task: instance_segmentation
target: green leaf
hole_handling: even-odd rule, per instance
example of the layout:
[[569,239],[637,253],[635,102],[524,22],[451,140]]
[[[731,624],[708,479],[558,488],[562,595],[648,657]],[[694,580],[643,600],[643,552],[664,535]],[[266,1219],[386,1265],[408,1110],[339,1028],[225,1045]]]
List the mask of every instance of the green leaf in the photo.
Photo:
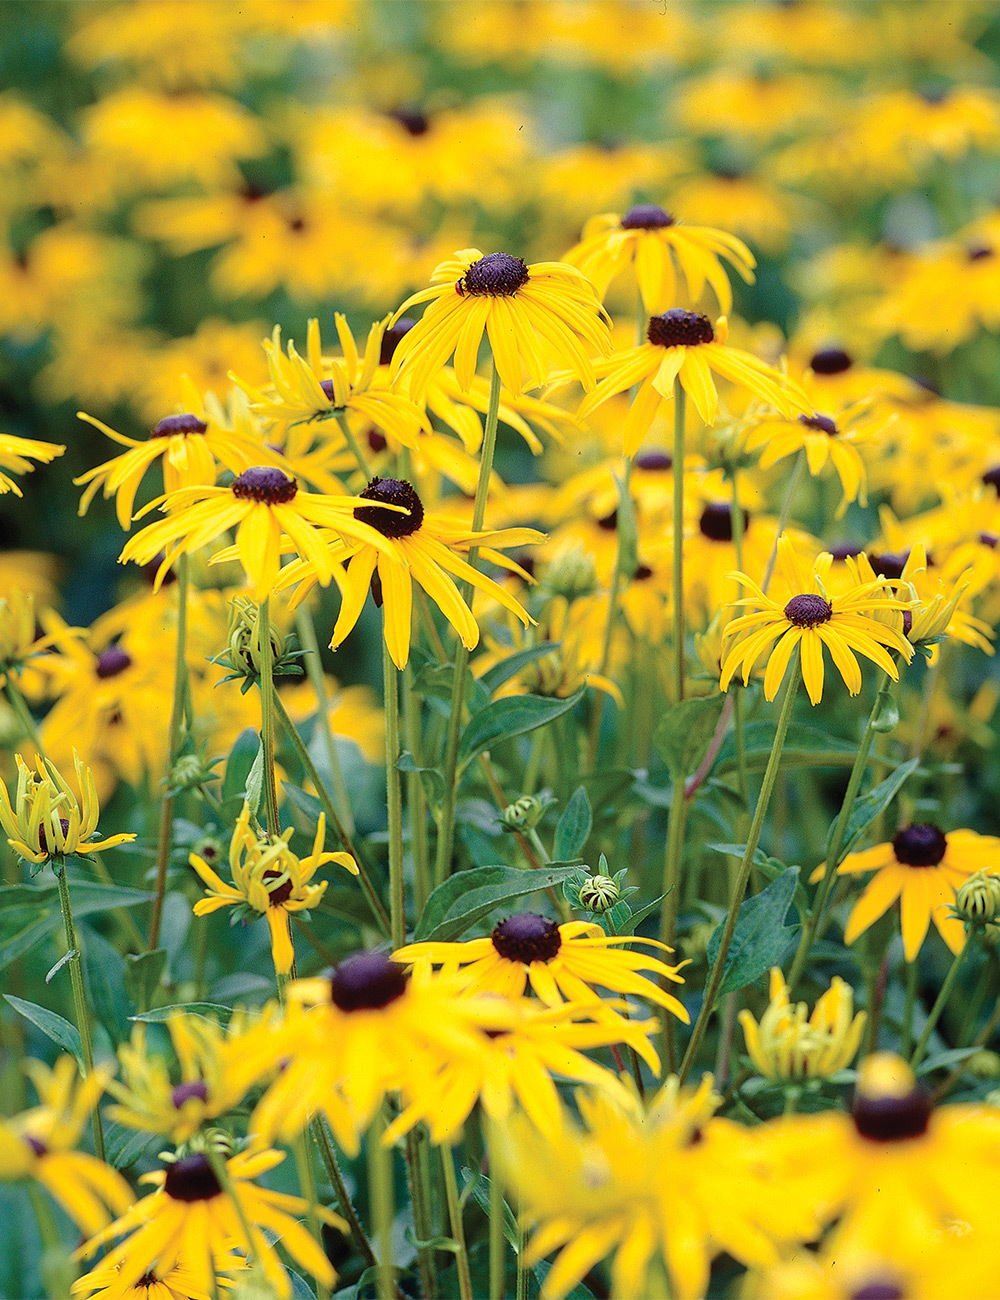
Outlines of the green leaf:
[[[789,727],[782,755],[782,766],[833,767],[853,764],[857,754],[857,744],[831,735],[821,729],[793,722]],[[769,722],[755,722],[745,726],[744,735],[747,770],[762,770],[770,759],[774,740],[774,725]],[[723,742],[714,769],[717,774],[734,771],[737,766],[734,738],[730,733]]]
[[[38,943],[63,925],[56,884],[25,884],[0,887],[0,970],[32,949]],[[74,914],[78,919],[92,913],[133,906],[150,901],[155,896],[149,892],[73,879],[70,886]]]
[[581,785],[576,790],[567,805],[557,825],[554,839],[553,858],[560,861],[568,861],[580,857],[592,828],[593,819],[589,799],[585,788]]
[[[472,1184],[472,1196],[487,1215],[490,1215],[490,1178],[485,1174],[479,1174]],[[516,1219],[510,1207],[504,1198],[504,1234],[509,1245],[516,1255],[519,1251],[520,1243]],[[468,1168],[463,1167],[462,1172],[463,1176],[470,1180],[474,1177]]]
[[138,954],[126,954],[123,977],[125,988],[136,1005],[142,1013],[149,1008],[160,985],[165,968],[168,954],[164,947]]
[[653,736],[654,743],[674,779],[680,780],[694,772],[707,751],[725,703],[725,696],[720,694],[685,700],[672,706],[662,715]]
[[183,1013],[195,1015],[208,1020],[227,1022],[232,1013],[232,1008],[225,1005],[200,1001],[181,1004],[174,1004],[154,1009],[129,1017],[131,1021],[145,1023],[164,1023],[175,1015]]
[[[837,865],[850,853],[866,829],[889,805],[904,783],[920,766],[920,758],[913,758],[897,767],[889,776],[861,798],[857,799],[851,811],[840,856]],[[831,849],[831,842],[835,829],[835,822],[827,837],[827,860]]]
[[545,641],[519,651],[502,660],[484,673],[479,679],[479,683],[487,693],[491,697],[499,687],[515,676],[525,667],[559,648],[560,642]]
[[571,696],[562,698],[527,695],[499,699],[473,715],[463,732],[459,748],[459,763],[464,766],[479,754],[487,750],[498,741],[530,732],[551,722],[574,708],[583,695],[586,688],[582,687]]
[[[429,701],[437,701],[447,706],[445,712],[449,712],[454,686],[455,665],[428,663],[418,670],[414,679],[414,691]],[[470,709],[474,710],[485,706],[489,698],[486,691],[473,675],[470,669],[466,669],[465,697],[469,702]]]
[[[791,905],[799,878],[799,866],[788,868],[759,894],[744,901],[738,915],[731,945],[727,957],[718,996],[737,991],[756,980],[772,966],[780,963],[794,934],[799,928],[797,923],[791,926],[785,925],[785,919]],[[713,966],[719,950],[723,927],[721,923],[710,937],[707,954],[708,965]]]
[[947,1049],[927,1057],[917,1068],[915,1072],[918,1077],[938,1069],[951,1068],[967,1059],[983,1049],[976,1046],[970,1046],[961,1048]]
[[616,512],[615,529],[617,544],[617,570],[630,582],[639,565],[638,540],[638,528],[634,503],[631,497],[627,481],[613,474],[618,494],[618,504]]
[[441,773],[435,767],[422,767],[417,765],[412,755],[407,750],[399,755],[396,765],[398,771],[410,773],[420,773],[428,800],[435,809],[440,807],[444,797],[444,782]]
[[651,902],[636,910],[632,911],[628,919],[629,928],[633,931],[662,904],[667,895],[663,894]]
[[452,875],[431,893],[414,933],[414,941],[453,941],[494,910],[516,899],[559,884],[576,871],[576,867],[548,867],[537,870],[522,870],[499,865],[472,868]]
[[240,732],[229,755],[222,782],[221,794],[223,803],[233,799],[242,800],[250,772],[259,751],[260,743],[257,731],[251,726]]
[[8,994],[4,994],[5,1000],[21,1015],[59,1046],[73,1055],[83,1071],[84,1065],[81,1039],[77,1028],[57,1013],[36,1004]]
[[125,960],[117,949],[98,931],[84,924],[77,927],[82,949],[82,965],[89,1003],[98,1021],[106,1030],[113,1044],[118,1045],[128,1038],[128,1017],[135,1008],[124,987]]
[[263,795],[264,773],[264,743],[260,739],[256,754],[246,779],[246,786],[242,796],[249,805],[254,815],[258,813]]

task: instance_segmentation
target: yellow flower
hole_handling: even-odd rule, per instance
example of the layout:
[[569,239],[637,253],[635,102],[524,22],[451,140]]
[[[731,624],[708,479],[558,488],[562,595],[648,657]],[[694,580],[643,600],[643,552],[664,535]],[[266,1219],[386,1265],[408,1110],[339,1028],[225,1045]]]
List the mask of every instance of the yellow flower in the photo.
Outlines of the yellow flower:
[[92,773],[76,755],[76,777],[83,796],[79,801],[54,765],[40,756],[36,757],[37,772],[31,771],[17,753],[18,783],[13,806],[6,785],[0,777],[0,826],[8,837],[8,842],[22,858],[37,864],[71,855],[85,857],[91,852],[101,851],[135,839],[135,833],[121,833],[96,840],[90,838],[96,833],[100,811]]
[[[228,1277],[216,1275],[212,1280],[219,1291],[202,1286],[198,1273],[182,1260],[165,1269],[150,1269],[132,1284],[121,1285],[121,1268],[100,1266],[90,1271],[71,1285],[71,1295],[83,1297],[87,1300],[214,1300],[221,1290],[232,1285]],[[240,1256],[231,1253],[226,1267],[229,1272],[244,1268],[245,1264]]]
[[29,659],[52,646],[81,635],[82,630],[61,626],[43,636],[37,636],[37,629],[34,593],[14,588],[6,595],[0,597],[0,686],[5,680],[8,673],[19,673]]
[[464,249],[434,269],[431,287],[409,297],[396,312],[393,321],[418,302],[432,302],[419,323],[402,338],[393,357],[394,374],[407,377],[407,389],[415,400],[421,400],[429,384],[454,351],[454,370],[461,391],[468,391],[474,382],[479,347],[484,333],[488,335],[496,369],[504,386],[513,394],[545,384],[554,368],[567,367],[589,389],[595,382],[592,362],[584,345],[605,356],[611,349],[608,323],[591,283],[576,269],[558,261],[531,264],[505,253],[482,254],[478,249]]
[[[123,1289],[138,1282],[152,1268],[166,1273],[181,1259],[192,1272],[198,1286],[213,1294],[217,1273],[229,1267],[233,1249],[249,1250],[281,1300],[292,1300],[292,1283],[267,1234],[273,1234],[292,1258],[326,1288],[332,1288],[337,1276],[324,1251],[294,1215],[303,1216],[308,1204],[302,1198],[256,1186],[253,1180],[275,1168],[285,1159],[284,1153],[258,1147],[225,1160],[228,1188],[224,1188],[209,1157],[201,1151],[173,1159],[165,1170],[144,1175],[141,1181],[154,1184],[157,1189],[131,1207],[119,1220],[95,1235],[74,1256],[86,1258],[114,1239],[125,1237],[104,1258],[102,1267],[119,1269],[118,1285]],[[340,1217],[320,1205],[316,1210],[323,1222],[346,1230]]]
[[711,425],[717,417],[719,400],[712,372],[751,392],[790,418],[796,409],[809,410],[803,393],[780,373],[751,354],[727,345],[728,327],[724,316],[713,325],[707,316],[677,308],[649,318],[646,343],[616,355],[600,367],[605,376],[596,389],[583,400],[579,413],[583,418],[608,399],[638,384],[638,389],[624,424],[624,453],[631,457],[637,452],[663,404],[673,399],[675,380],[679,380],[703,420]]
[[19,497],[23,495],[16,482],[1,470],[8,470],[14,473],[21,474],[31,471],[34,467],[30,463],[31,459],[47,464],[65,452],[65,446],[0,433],[0,495],[12,492]]
[[62,1055],[51,1070],[38,1061],[27,1061],[24,1068],[33,1082],[40,1102],[37,1107],[0,1122],[0,1181],[33,1179],[46,1189],[86,1235],[98,1231],[110,1222],[109,1208],[115,1214],[123,1213],[134,1199],[126,1181],[113,1169],[91,1155],[74,1150],[111,1073],[103,1066],[81,1081],[73,1058]]
[[[244,470],[229,486],[184,488],[145,507],[146,511],[160,503],[169,516],[149,526],[129,539],[118,560],[147,564],[163,554],[156,576],[157,587],[178,554],[208,545],[226,531],[236,527],[236,554],[252,586],[257,603],[267,599],[279,579],[282,537],[287,537],[301,557],[308,559],[311,571],[323,586],[333,578],[335,563],[328,545],[317,529],[331,528],[378,551],[393,554],[382,534],[356,517],[353,508],[356,498],[302,493],[296,480],[275,466],[258,465]],[[386,514],[397,507],[386,505]]]
[[720,685],[724,691],[740,667],[746,685],[757,661],[764,653],[769,656],[763,685],[766,700],[773,701],[796,648],[800,649],[802,677],[812,705],[821,701],[824,682],[823,647],[827,649],[851,695],[860,693],[863,677],[855,654],[863,655],[884,670],[894,680],[898,680],[898,669],[884,647],[892,648],[909,662],[914,651],[901,633],[872,616],[879,609],[905,610],[909,603],[890,597],[881,581],[854,585],[851,589],[828,599],[822,592],[833,556],[823,552],[815,561],[810,576],[802,570],[789,539],[783,534],[779,541],[778,572],[792,594],[783,606],[767,595],[746,574],[734,574],[738,581],[754,594],[733,604],[764,607],[735,619],[725,628],[726,649]]
[[865,465],[854,443],[860,438],[880,432],[887,426],[887,420],[865,422],[866,411],[861,403],[840,413],[837,417],[816,412],[789,420],[766,418],[752,424],[743,437],[743,445],[749,451],[764,449],[759,461],[761,469],[768,469],[784,458],[804,449],[809,474],[818,478],[828,463],[832,463],[841,482],[843,498],[837,517],[841,517],[850,502],[857,500],[863,506],[867,504]]
[[917,823],[902,828],[891,841],[848,855],[837,869],[837,875],[854,875],[869,871],[876,872],[850,914],[844,934],[845,943],[851,944],[899,899],[901,904],[901,923],[906,961],[914,961],[932,920],[953,953],[960,952],[966,937],[963,924],[951,914],[955,891],[967,878],[982,869],[993,868],[1000,859],[1000,839],[966,829],[944,832],[932,823]]
[[628,995],[639,996],[667,1009],[686,1024],[690,1018],[682,1003],[641,972],[648,972],[675,983],[684,983],[678,972],[685,962],[674,968],[655,958],[617,946],[641,943],[673,951],[656,941],[632,936],[608,936],[598,924],[576,920],[560,925],[534,913],[518,913],[497,924],[489,937],[460,943],[430,941],[407,945],[393,953],[393,960],[413,965],[440,965],[444,976],[457,978],[468,990],[518,997],[530,986],[545,1005],[556,1008],[566,1001],[600,1006],[601,999],[593,986]]
[[[384,606],[384,634],[392,660],[401,670],[409,659],[413,581],[424,589],[458,633],[467,649],[477,646],[480,627],[452,578],[456,577],[494,598],[525,624],[531,621],[526,611],[504,588],[460,557],[477,547],[482,558],[507,569],[513,565],[497,548],[530,544],[544,539],[533,529],[510,529],[475,532],[453,522],[447,516],[427,513],[414,487],[403,479],[375,477],[355,501],[376,502],[356,505],[354,513],[358,528],[378,536],[378,547],[362,539],[333,546],[327,551],[333,562],[349,560],[345,574],[335,573],[342,592],[342,603],[330,646],[336,649],[354,628],[376,577],[378,583],[377,598]],[[296,603],[310,590],[317,577],[313,564],[304,557],[302,563],[289,565],[281,572],[280,589],[299,582]]]
[[739,1013],[749,1055],[760,1074],[774,1080],[825,1078],[849,1065],[858,1051],[866,1018],[865,1011],[853,1016],[853,990],[837,976],[818,1000],[810,1017],[805,1003],[790,1004],[789,993],[780,968],[773,967],[770,974],[770,1002],[758,1025],[748,1009]]
[[732,295],[729,281],[720,259],[728,260],[747,283],[753,283],[756,260],[743,241],[719,229],[682,224],[656,204],[638,204],[623,215],[609,213],[592,217],[584,227],[582,240],[565,255],[566,262],[579,268],[594,284],[603,300],[612,279],[630,264],[634,266],[644,310],[650,315],[667,309],[677,299],[677,266],[693,303],[699,299],[706,283],[711,286],[723,316],[732,310]]
[[311,855],[300,859],[288,847],[294,829],[288,828],[275,839],[259,839],[250,827],[251,808],[245,801],[230,842],[229,860],[233,883],[229,885],[196,853],[190,855],[189,862],[207,887],[208,896],[194,904],[195,915],[205,915],[227,906],[250,909],[266,917],[271,932],[272,954],[277,974],[290,973],[294,958],[289,914],[317,907],[329,882],[310,883],[319,867],[333,862],[357,876],[358,867],[350,853],[324,851],[326,816],[320,812]]

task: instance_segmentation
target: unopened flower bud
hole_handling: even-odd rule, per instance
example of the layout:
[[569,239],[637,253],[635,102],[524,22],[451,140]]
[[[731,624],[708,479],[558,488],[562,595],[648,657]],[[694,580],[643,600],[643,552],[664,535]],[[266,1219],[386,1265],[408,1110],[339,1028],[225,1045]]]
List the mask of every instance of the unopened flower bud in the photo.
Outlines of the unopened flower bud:
[[565,547],[557,552],[546,567],[542,581],[547,590],[570,601],[593,593],[597,587],[597,577],[594,559],[578,543]]
[[608,911],[618,902],[621,892],[616,882],[610,877],[603,875],[593,875],[579,889],[579,899],[580,905],[596,913],[602,913]]
[[[260,674],[263,660],[259,610],[255,604],[244,598],[236,598],[231,605],[228,641],[228,654],[233,670],[247,677],[257,678]],[[269,626],[272,664],[277,664],[285,654],[285,638],[272,622]]]
[[212,778],[213,774],[211,770],[206,768],[200,757],[194,754],[183,754],[177,758],[170,770],[169,777],[169,785],[175,789],[189,789],[203,784]]
[[976,1052],[965,1062],[965,1069],[976,1078],[981,1080],[992,1079],[1000,1079],[1000,1055],[995,1052],[983,1049]]
[[957,890],[954,911],[955,916],[976,930],[997,924],[1000,919],[1000,875],[989,871],[981,870],[968,878]]
[[535,828],[544,814],[545,806],[541,800],[534,796],[523,796],[505,808],[501,816],[501,822],[506,829],[513,831],[531,830]]

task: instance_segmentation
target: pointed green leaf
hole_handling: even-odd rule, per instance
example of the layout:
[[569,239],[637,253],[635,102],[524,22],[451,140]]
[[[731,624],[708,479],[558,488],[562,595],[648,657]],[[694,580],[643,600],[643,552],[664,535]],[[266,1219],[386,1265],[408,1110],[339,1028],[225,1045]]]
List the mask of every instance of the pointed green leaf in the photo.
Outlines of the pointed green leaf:
[[59,1014],[29,1001],[4,993],[5,1000],[20,1014],[60,1047],[74,1056],[82,1071],[84,1067],[82,1045],[79,1032],[72,1024]]
[[592,812],[586,789],[581,785],[576,790],[567,805],[557,825],[554,838],[553,859],[561,861],[568,861],[580,857],[591,831],[593,821]]
[[479,679],[480,684],[490,697],[502,685],[515,676],[525,667],[559,648],[560,642],[545,641],[516,652],[502,660],[484,673]]
[[[866,829],[889,805],[904,783],[920,766],[920,758],[913,758],[897,767],[887,778],[862,797],[856,800],[850,814],[843,845],[838,863],[852,851]],[[827,837],[827,858],[830,851],[832,838],[835,828],[835,822]]]
[[654,734],[654,743],[674,779],[679,780],[693,773],[706,753],[725,704],[725,695],[719,694],[685,700],[672,706],[662,715]]
[[[718,996],[737,991],[756,980],[772,966],[780,964],[794,935],[799,928],[797,923],[791,926],[785,925],[785,918],[791,906],[799,878],[799,866],[788,868],[759,894],[745,900],[740,908],[732,941],[727,957]],[[713,965],[719,950],[723,927],[721,923],[710,937],[707,954],[709,966]]]
[[463,733],[459,748],[459,764],[464,765],[499,741],[532,731],[549,723],[571,710],[582,697],[586,688],[582,687],[571,696],[562,698],[528,695],[503,698],[495,701],[472,716]]
[[414,935],[414,941],[454,941],[491,912],[519,898],[559,884],[576,871],[575,867],[547,867],[537,870],[523,870],[496,865],[473,868],[454,874],[432,892],[418,923]]

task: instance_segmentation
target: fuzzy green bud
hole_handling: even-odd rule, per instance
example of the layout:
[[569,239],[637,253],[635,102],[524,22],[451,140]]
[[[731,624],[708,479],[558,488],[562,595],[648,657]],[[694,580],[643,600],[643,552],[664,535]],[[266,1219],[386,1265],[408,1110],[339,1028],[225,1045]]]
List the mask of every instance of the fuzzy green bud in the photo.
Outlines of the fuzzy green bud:
[[965,1061],[965,1068],[977,1079],[983,1080],[992,1079],[1000,1079],[1000,1056],[995,1052],[983,1049],[976,1052]]
[[592,594],[597,588],[596,567],[592,556],[585,552],[581,545],[577,543],[563,548],[555,555],[546,567],[542,580],[544,587],[554,595],[565,597],[569,601]]
[[621,892],[617,883],[610,877],[603,875],[593,875],[579,889],[579,899],[580,905],[596,913],[602,913],[608,911],[618,902]]
[[501,816],[501,821],[505,829],[512,831],[532,830],[536,827],[544,814],[546,806],[544,802],[535,796],[523,796],[505,808]]
[[955,916],[974,929],[982,929],[987,926],[997,924],[1000,919],[1000,875],[989,871],[981,870],[968,878],[957,890],[954,911]]
[[[231,604],[227,647],[229,660],[234,671],[246,677],[256,678],[260,675],[263,657],[259,611],[257,605],[244,597],[237,597]],[[272,662],[278,665],[285,653],[285,638],[272,621],[269,626]]]

